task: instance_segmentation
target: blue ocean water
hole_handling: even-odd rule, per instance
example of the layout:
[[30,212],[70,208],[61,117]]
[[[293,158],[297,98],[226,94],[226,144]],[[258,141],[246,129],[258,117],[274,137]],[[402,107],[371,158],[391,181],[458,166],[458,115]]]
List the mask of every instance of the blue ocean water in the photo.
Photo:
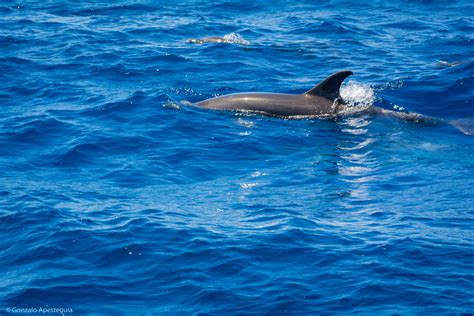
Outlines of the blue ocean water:
[[[454,314],[474,312],[474,139],[450,124],[423,124],[373,115],[353,115],[334,120],[288,120],[249,114],[211,111],[187,105],[213,96],[246,91],[302,93],[336,70],[348,69],[354,72],[341,92],[354,103],[419,113],[450,121],[474,117],[474,6],[471,1],[334,1],[188,1],[0,1],[0,314],[13,313],[21,308],[70,308],[65,313],[102,314],[327,314]],[[186,39],[225,35],[229,43],[189,44]]]

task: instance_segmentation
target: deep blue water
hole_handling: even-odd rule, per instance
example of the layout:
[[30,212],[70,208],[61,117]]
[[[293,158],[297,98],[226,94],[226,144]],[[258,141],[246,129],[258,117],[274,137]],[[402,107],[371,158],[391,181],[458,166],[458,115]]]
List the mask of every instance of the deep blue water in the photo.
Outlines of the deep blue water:
[[[474,313],[474,139],[449,124],[422,124],[373,115],[354,115],[334,120],[288,120],[257,115],[210,111],[187,105],[216,95],[247,91],[302,93],[334,71],[349,69],[355,72],[342,91],[352,102],[420,113],[449,121],[474,117],[474,6],[471,1],[327,1],[321,2],[250,1],[243,3],[218,0],[172,3],[165,1],[42,1],[0,1],[0,315],[10,308],[71,308],[75,313],[208,314],[353,314],[453,314]],[[236,43],[199,45],[186,43],[186,39],[228,35]]]

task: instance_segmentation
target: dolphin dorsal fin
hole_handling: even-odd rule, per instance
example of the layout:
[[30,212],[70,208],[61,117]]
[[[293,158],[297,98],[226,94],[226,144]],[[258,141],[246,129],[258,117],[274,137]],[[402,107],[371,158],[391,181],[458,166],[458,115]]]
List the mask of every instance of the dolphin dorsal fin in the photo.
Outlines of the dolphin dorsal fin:
[[351,71],[340,71],[328,77],[322,81],[304,94],[311,95],[315,95],[327,98],[327,99],[334,100],[341,97],[339,91],[343,80],[354,73]]

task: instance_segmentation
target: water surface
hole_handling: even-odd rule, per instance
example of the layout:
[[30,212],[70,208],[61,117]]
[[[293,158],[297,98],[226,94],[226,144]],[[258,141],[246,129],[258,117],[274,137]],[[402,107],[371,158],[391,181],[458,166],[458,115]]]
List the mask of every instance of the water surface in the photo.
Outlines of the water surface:
[[[259,1],[241,3],[221,0],[173,3],[162,1],[46,1],[0,2],[0,308],[27,307],[68,307],[79,313],[185,313],[350,314],[354,313],[453,314],[474,312],[474,194],[474,139],[449,124],[417,124],[386,117],[359,115],[333,120],[286,120],[255,115],[204,110],[185,104],[222,94],[247,91],[302,93],[336,70],[349,69],[354,72],[342,94],[355,103],[416,112],[449,121],[474,117],[474,82],[474,7],[470,1],[404,1],[355,3],[350,1],[303,2]],[[225,35],[248,42],[192,45],[186,39]]]

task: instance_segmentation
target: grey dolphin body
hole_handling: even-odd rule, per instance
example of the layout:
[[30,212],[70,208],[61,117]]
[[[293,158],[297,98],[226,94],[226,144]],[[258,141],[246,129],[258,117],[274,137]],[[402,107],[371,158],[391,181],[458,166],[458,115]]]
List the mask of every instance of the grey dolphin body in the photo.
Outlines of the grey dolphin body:
[[352,71],[340,71],[330,76],[308,91],[302,94],[264,93],[238,93],[221,96],[205,100],[197,103],[201,107],[218,110],[242,110],[283,117],[298,116],[333,116],[338,114],[339,107],[345,103],[340,96],[339,90],[342,83],[348,76],[352,75]]

